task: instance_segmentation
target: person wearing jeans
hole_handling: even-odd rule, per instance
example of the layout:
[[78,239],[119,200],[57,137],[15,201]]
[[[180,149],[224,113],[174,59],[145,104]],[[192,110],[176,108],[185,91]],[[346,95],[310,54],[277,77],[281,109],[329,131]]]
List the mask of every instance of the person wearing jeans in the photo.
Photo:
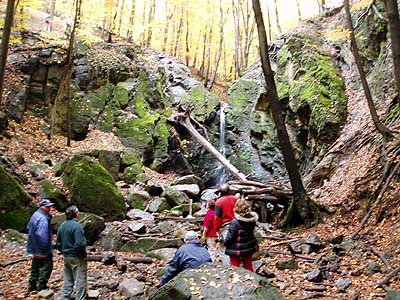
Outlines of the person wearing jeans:
[[86,299],[87,293],[87,267],[86,250],[87,242],[84,234],[84,230],[78,222],[79,212],[78,208],[75,206],[71,206],[66,209],[66,221],[61,224],[57,234],[56,248],[64,255],[64,286],[60,295],[60,299],[65,300],[69,300],[74,289],[75,284],[76,300],[81,300]]

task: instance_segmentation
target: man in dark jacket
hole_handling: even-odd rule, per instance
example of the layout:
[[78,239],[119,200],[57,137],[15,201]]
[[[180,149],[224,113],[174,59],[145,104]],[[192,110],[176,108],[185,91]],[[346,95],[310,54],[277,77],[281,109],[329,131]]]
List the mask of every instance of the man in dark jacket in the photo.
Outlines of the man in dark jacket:
[[87,291],[87,271],[86,248],[87,244],[83,229],[78,222],[79,212],[78,208],[75,206],[71,206],[66,209],[66,221],[61,224],[57,234],[56,248],[64,255],[64,286],[59,299],[66,300],[71,299],[71,295],[75,284],[76,295],[75,300],[81,300],[86,299]]
[[160,286],[162,286],[168,282],[181,272],[187,269],[192,269],[196,268],[205,263],[211,263],[211,258],[207,250],[203,247],[199,241],[197,234],[193,231],[188,231],[185,235],[184,240],[185,244],[180,247],[176,252],[174,257],[170,263],[168,268],[161,280]]
[[33,255],[32,262],[31,273],[29,281],[29,291],[31,291],[47,289],[47,284],[53,269],[53,256],[52,249],[51,226],[51,209],[54,203],[47,199],[43,199],[39,204],[39,209],[32,215],[27,227],[28,231],[28,235],[27,252]]

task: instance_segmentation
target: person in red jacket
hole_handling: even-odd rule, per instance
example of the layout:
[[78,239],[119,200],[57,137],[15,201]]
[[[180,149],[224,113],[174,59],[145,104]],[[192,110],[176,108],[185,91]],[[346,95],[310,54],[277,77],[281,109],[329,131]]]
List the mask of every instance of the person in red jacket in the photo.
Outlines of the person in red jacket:
[[[223,241],[225,239],[227,232],[229,223],[231,222],[234,217],[234,208],[238,198],[230,194],[230,189],[229,185],[225,183],[219,187],[220,194],[220,198],[218,198],[215,204],[215,209],[214,226],[216,231],[219,238],[218,239]],[[225,253],[225,248],[223,243],[219,243],[219,245],[217,248],[218,251],[217,260],[222,262],[222,264],[229,264],[229,257]]]
[[214,225],[217,232],[222,228],[220,227],[227,225],[234,217],[234,208],[238,198],[230,194],[230,189],[229,185],[225,183],[219,189],[221,197],[216,201],[215,206],[215,212]]
[[204,218],[203,227],[204,227],[203,232],[203,238],[205,239],[209,253],[213,262],[216,261],[217,255],[217,233],[215,229],[214,223],[215,211],[214,212],[215,205],[215,201],[213,200],[209,200],[207,204],[208,209],[206,214]]

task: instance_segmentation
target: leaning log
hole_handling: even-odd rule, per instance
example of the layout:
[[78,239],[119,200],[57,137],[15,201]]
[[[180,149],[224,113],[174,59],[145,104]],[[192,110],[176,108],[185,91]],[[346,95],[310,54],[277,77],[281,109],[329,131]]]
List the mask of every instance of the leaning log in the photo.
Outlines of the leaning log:
[[211,154],[223,165],[225,169],[229,172],[237,179],[241,181],[246,180],[246,176],[242,173],[234,166],[209,142],[194,128],[190,120],[190,116],[185,116],[184,118],[178,121],[179,124],[186,128],[191,135],[204,146],[207,151]]

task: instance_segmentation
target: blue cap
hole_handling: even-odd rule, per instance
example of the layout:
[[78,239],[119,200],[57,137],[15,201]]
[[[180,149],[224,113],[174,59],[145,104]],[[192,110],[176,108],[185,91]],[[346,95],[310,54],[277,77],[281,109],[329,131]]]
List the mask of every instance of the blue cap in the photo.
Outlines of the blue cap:
[[39,206],[42,207],[46,207],[55,205],[54,204],[54,203],[47,199],[43,199],[43,200],[39,202]]

